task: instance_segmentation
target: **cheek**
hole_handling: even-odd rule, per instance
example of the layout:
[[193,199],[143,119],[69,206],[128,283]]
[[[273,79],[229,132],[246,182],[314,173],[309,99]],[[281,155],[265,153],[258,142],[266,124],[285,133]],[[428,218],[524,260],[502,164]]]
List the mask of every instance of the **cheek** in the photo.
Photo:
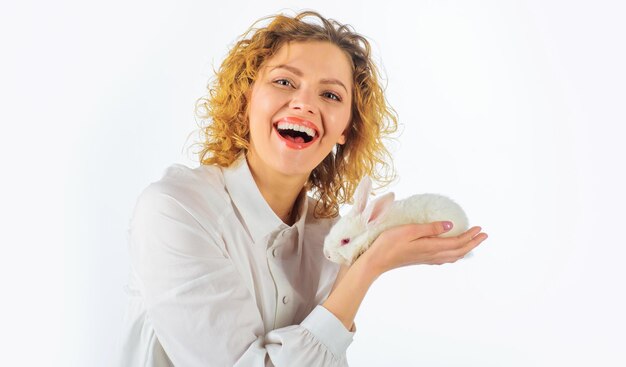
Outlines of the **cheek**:
[[261,120],[265,122],[275,114],[283,103],[280,97],[273,93],[269,93],[261,89],[257,91],[253,91],[250,102],[250,120]]
[[350,111],[348,110],[346,111],[340,111],[332,116],[332,120],[326,120],[330,123],[328,124],[329,128],[328,128],[332,135],[337,136],[342,134],[349,124],[350,115]]

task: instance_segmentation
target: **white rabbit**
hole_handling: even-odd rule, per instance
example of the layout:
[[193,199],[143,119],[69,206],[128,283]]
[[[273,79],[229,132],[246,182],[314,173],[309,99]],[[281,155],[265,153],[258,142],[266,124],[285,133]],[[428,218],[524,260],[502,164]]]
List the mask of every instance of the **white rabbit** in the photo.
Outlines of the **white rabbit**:
[[402,200],[394,201],[394,193],[390,192],[375,199],[366,206],[371,190],[372,184],[369,176],[365,176],[359,183],[355,192],[355,201],[352,209],[332,227],[324,241],[324,255],[331,261],[342,264],[351,265],[361,254],[367,250],[380,233],[391,227],[412,223],[426,223],[438,221],[450,221],[454,224],[452,229],[437,237],[450,237],[460,234],[468,229],[468,220],[462,208],[449,198],[435,194],[424,194],[414,195]]

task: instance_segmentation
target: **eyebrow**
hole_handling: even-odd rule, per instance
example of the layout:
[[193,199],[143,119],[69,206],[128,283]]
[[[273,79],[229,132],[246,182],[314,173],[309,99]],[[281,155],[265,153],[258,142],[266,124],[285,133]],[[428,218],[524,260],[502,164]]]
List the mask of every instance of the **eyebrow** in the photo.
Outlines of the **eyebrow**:
[[[303,75],[303,72],[299,69],[295,67],[289,65],[283,64],[271,68],[270,71],[280,68],[286,69],[286,70],[290,71],[300,77],[304,76]],[[340,86],[343,87],[347,94],[347,89],[346,87],[340,80],[332,78],[328,78],[330,79],[321,79],[320,82],[322,84],[335,84]]]

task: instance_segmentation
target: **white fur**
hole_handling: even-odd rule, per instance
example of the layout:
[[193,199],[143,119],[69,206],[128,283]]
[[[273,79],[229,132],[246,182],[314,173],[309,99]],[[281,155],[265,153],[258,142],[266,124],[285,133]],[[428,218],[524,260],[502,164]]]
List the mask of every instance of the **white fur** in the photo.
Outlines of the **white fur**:
[[[366,251],[379,234],[391,227],[412,223],[427,223],[439,221],[450,221],[454,224],[451,230],[438,236],[441,237],[450,237],[460,234],[468,229],[468,219],[460,206],[449,198],[436,194],[422,194],[414,195],[402,200],[394,201],[394,194],[391,192],[374,199],[368,206],[367,202],[371,191],[371,179],[366,175],[358,185],[355,194],[355,202],[350,212],[340,219],[331,229],[325,239],[324,246],[324,255],[333,262],[351,265],[362,253]],[[342,245],[342,239],[349,239],[349,243]]]

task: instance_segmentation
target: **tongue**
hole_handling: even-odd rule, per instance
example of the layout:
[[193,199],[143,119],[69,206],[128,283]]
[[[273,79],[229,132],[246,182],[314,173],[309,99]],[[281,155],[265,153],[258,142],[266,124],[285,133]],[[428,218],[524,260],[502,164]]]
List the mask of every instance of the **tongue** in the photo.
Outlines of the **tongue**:
[[299,143],[304,143],[304,139],[302,137],[298,137],[300,136],[293,138],[295,137],[287,136],[286,138],[292,141]]

